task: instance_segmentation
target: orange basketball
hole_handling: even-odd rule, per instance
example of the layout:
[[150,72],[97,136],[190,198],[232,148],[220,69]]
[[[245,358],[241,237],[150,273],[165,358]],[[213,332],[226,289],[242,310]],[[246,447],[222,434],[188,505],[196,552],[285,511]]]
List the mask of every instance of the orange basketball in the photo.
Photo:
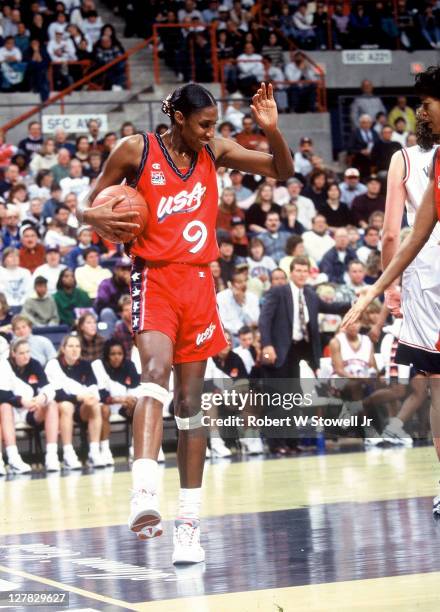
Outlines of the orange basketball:
[[109,199],[119,196],[124,196],[124,200],[118,203],[114,206],[113,210],[118,213],[135,211],[139,213],[138,217],[128,220],[128,222],[139,224],[140,228],[132,234],[133,239],[142,234],[146,227],[148,218],[148,208],[146,203],[141,194],[133,188],[127,185],[112,185],[102,190],[93,201],[92,207],[94,207],[107,203]]

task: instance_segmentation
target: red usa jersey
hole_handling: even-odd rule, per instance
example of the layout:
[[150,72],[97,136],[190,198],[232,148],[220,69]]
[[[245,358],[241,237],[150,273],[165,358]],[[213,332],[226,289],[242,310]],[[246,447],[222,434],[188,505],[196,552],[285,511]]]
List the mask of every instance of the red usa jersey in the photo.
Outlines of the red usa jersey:
[[218,258],[219,253],[216,237],[216,222],[218,207],[218,195],[214,155],[209,147],[204,147],[201,152],[195,154],[190,168],[184,171],[178,170],[159,135],[150,133],[144,135],[144,149],[141,163],[134,186],[142,195],[148,206],[149,215],[146,230],[134,241],[129,253],[148,261],[177,262],[195,264],[206,264]]

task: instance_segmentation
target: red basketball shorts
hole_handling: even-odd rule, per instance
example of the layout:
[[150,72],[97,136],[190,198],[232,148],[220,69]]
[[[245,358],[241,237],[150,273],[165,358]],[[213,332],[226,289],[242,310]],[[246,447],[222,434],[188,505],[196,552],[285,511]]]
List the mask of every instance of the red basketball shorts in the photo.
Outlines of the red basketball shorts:
[[228,345],[224,334],[217,307],[214,283],[209,265],[192,265],[177,263],[161,263],[145,262],[142,258],[135,257],[131,274],[132,322],[133,334],[145,331],[159,331],[165,334],[172,340],[174,347],[173,363],[201,361],[215,355]]

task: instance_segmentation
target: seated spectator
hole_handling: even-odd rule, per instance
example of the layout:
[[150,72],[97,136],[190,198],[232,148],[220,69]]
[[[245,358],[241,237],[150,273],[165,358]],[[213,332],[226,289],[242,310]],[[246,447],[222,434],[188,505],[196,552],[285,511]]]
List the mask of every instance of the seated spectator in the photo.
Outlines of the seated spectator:
[[358,3],[353,5],[349,16],[348,29],[349,36],[353,48],[361,48],[365,45],[371,44],[373,35],[370,18],[366,13],[364,4]]
[[252,371],[256,364],[258,358],[256,349],[253,345],[254,339],[252,329],[248,326],[243,326],[238,333],[239,345],[232,351],[235,353],[241,358],[246,369],[247,375],[250,376]]
[[327,8],[324,2],[316,2],[316,11],[313,16],[313,20],[312,25],[313,25],[316,38],[317,47],[321,50],[326,50],[328,47],[328,15]]
[[222,269],[220,265],[220,261],[216,260],[210,263],[210,269],[213,277],[216,295],[220,291],[221,291],[227,288],[227,282],[223,279],[222,274]]
[[239,216],[232,218],[230,235],[234,248],[234,254],[238,257],[242,258],[247,256],[248,252],[248,247],[249,241],[246,233],[246,229],[245,222],[243,218]]
[[366,265],[371,252],[375,253],[380,254],[380,236],[379,232],[376,228],[372,227],[367,227],[365,230],[363,242],[363,246],[359,247],[356,252],[357,258],[360,262]]
[[312,200],[302,194],[303,185],[299,179],[295,178],[290,178],[287,182],[287,189],[289,198],[288,202],[297,206],[298,214],[298,222],[306,229],[310,229],[313,217],[316,215],[316,209]]
[[[112,336],[113,339],[120,342],[124,347],[127,355],[131,355],[131,353],[134,343],[132,331],[132,316],[131,297],[128,295],[123,295],[120,299],[118,305],[118,311],[120,315],[120,319],[116,324]],[[214,262],[220,268],[217,262]]]
[[98,383],[101,401],[103,402],[102,411],[102,427],[100,449],[106,465],[113,465],[114,461],[109,444],[110,434],[110,414],[119,414],[131,420],[137,401],[140,377],[133,362],[128,358],[124,345],[117,340],[112,339],[105,342],[102,358],[92,361],[92,368]]
[[397,118],[402,117],[406,120],[407,129],[411,132],[415,132],[416,128],[416,117],[415,113],[413,109],[407,105],[407,98],[404,96],[398,96],[396,105],[391,110],[388,116],[388,123],[393,127]]
[[85,36],[91,43],[93,45],[98,42],[102,30],[104,26],[101,18],[95,10],[89,10],[86,15],[84,20],[82,21],[81,28]]
[[119,301],[123,295],[128,295],[130,287],[130,273],[132,264],[131,259],[127,258],[119,258],[115,263],[112,277],[103,280],[99,285],[96,299],[94,303],[94,311],[98,314],[100,321],[107,323],[107,337],[112,335],[114,327],[117,321],[117,313]]
[[405,147],[406,145],[408,135],[406,119],[403,117],[398,117],[394,123],[394,130],[392,134],[391,140],[395,143],[401,144],[401,147]]
[[326,204],[327,196],[327,179],[325,171],[321,169],[314,169],[308,177],[308,185],[303,189],[302,194],[305,197],[309,198],[313,203],[316,209]]
[[379,251],[375,249],[371,249],[371,251],[366,262],[366,267],[365,284],[371,285],[375,283],[381,275],[382,271],[381,256]]
[[244,50],[242,54],[238,55],[237,60],[237,70],[238,90],[245,96],[251,96],[255,94],[260,84],[264,79],[264,74],[263,59],[261,54],[255,52],[255,48],[252,42],[246,42],[244,46]]
[[75,278],[79,288],[84,290],[91,299],[95,299],[97,295],[99,285],[103,280],[111,277],[112,275],[111,271],[102,267],[99,263],[99,252],[93,247],[84,251],[83,255],[85,264],[75,269]]
[[13,315],[10,311],[9,305],[7,301],[6,297],[4,293],[0,292],[0,335],[6,337],[10,334],[11,328],[11,323]]
[[19,251],[19,265],[33,273],[36,268],[44,262],[45,254],[45,247],[41,244],[39,235],[37,229],[32,225],[23,225],[20,231],[21,235],[21,247]]
[[80,199],[89,188],[90,183],[90,179],[83,174],[83,167],[79,159],[72,159],[69,163],[69,175],[59,181],[60,186],[63,194],[64,199],[68,193],[74,193]]
[[75,276],[72,270],[66,267],[60,274],[57,285],[57,290],[53,296],[59,315],[60,323],[70,327],[75,323],[76,317],[75,309],[92,308],[92,301],[86,292],[76,286]]
[[78,137],[77,136],[74,155],[78,159],[79,159],[85,168],[87,167],[89,158],[90,150],[90,145],[87,136],[83,135]]
[[309,49],[315,48],[316,44],[316,37],[315,28],[313,25],[313,14],[308,11],[307,2],[300,2],[297,7],[296,11],[293,15],[292,21],[294,30],[294,37],[299,47]]
[[440,49],[440,29],[438,11],[434,14],[432,5],[428,4],[424,9],[419,12],[418,16],[418,20],[421,33],[426,44],[426,48]]
[[255,197],[255,201],[246,212],[245,217],[247,227],[249,232],[257,233],[266,231],[266,220],[269,212],[276,212],[279,216],[281,213],[281,207],[277,204],[273,202],[273,188],[269,185],[263,182],[258,189]]
[[233,131],[240,132],[243,126],[243,121],[245,117],[245,112],[242,110],[244,101],[243,97],[240,93],[236,92],[230,95],[230,99],[223,118],[223,122],[230,122],[233,127]]
[[[278,112],[283,113],[288,111],[289,107],[286,84],[285,83],[285,76],[281,68],[272,64],[272,60],[270,56],[266,55],[263,55],[263,64],[265,72],[265,77],[266,81],[272,83],[274,98],[277,105]],[[275,34],[271,34],[271,36],[276,36]]]
[[85,250],[93,246],[92,241],[92,232],[90,226],[81,226],[77,231],[77,238],[78,244],[69,253],[66,258],[66,263],[70,269],[75,270],[79,266],[84,265],[84,260],[83,255]]
[[0,393],[0,401],[4,401],[1,407],[2,416],[1,421],[10,470],[14,473],[26,473],[31,471],[31,466],[23,462],[17,450],[15,427],[8,427],[5,423],[26,423],[34,428],[39,428],[44,425],[46,441],[45,467],[47,471],[60,471],[60,465],[57,454],[57,442],[59,426],[58,406],[54,400],[55,393],[44,372],[42,365],[35,359],[31,357],[30,349],[26,340],[20,339],[12,343],[8,360],[3,365],[2,377],[3,389]]
[[20,218],[22,218],[29,205],[29,196],[28,191],[25,184],[20,183],[13,186],[10,191],[7,200],[8,205],[13,203],[14,207],[13,210],[18,207]]
[[68,64],[73,61],[77,61],[75,49],[71,40],[64,38],[63,31],[58,29],[55,33],[54,39],[50,40],[47,47],[47,51],[51,61],[55,65],[53,70],[54,86],[56,90],[62,90],[69,86],[73,81],[71,70]]
[[369,218],[372,213],[379,210],[384,212],[385,208],[385,197],[381,193],[381,181],[374,175],[369,177],[367,184],[367,192],[354,198],[351,209],[353,221],[354,223],[363,228],[367,227]]
[[298,221],[298,207],[296,203],[290,202],[283,207],[281,214],[282,225],[282,229],[290,234],[294,234],[301,235],[305,231],[305,227]]
[[244,220],[244,212],[238,207],[235,192],[231,187],[225,187],[220,197],[219,207],[216,227],[229,233],[231,230],[231,225],[232,219],[239,218]]
[[55,348],[50,340],[44,336],[40,335],[34,335],[32,332],[33,325],[30,319],[24,315],[18,314],[13,317],[11,323],[13,336],[17,339],[25,339],[30,348],[32,358],[35,359],[44,367],[49,360],[53,358],[56,354]]
[[9,247],[20,248],[21,244],[20,225],[20,215],[18,207],[16,206],[9,205],[5,212],[4,221],[4,226],[1,232],[1,239],[4,249]]
[[402,147],[401,143],[392,139],[393,133],[391,126],[386,124],[382,129],[380,140],[374,144],[371,153],[371,162],[377,173],[382,177],[386,178],[392,155]]
[[88,167],[84,169],[84,174],[88,177],[91,182],[93,179],[97,178],[101,171],[103,161],[103,157],[100,151],[92,150],[89,156]]
[[243,173],[238,170],[232,170],[229,174],[231,181],[231,188],[234,190],[237,201],[241,209],[249,208],[250,202],[254,196],[252,191],[248,188],[243,185]]
[[55,140],[52,138],[47,138],[39,152],[34,155],[29,165],[31,172],[35,176],[42,170],[50,170],[53,166],[57,164],[57,154],[55,150]]
[[56,291],[60,273],[66,268],[65,264],[61,263],[61,256],[59,247],[54,245],[48,245],[45,250],[45,263],[44,263],[36,268],[33,274],[33,278],[35,282],[36,277],[41,277],[45,278],[48,284],[48,291],[49,295],[53,295]]
[[26,78],[27,78],[30,91],[40,94],[41,101],[44,102],[49,98],[50,88],[48,78],[48,67],[50,62],[50,58],[46,49],[45,43],[35,39],[31,39],[29,47],[24,55],[24,59],[27,64],[27,69]]
[[220,265],[221,271],[221,276],[225,284],[232,280],[232,275],[237,263],[237,258],[234,252],[234,248],[233,243],[231,238],[226,236],[219,239],[219,247],[220,255],[218,261]]
[[[102,35],[96,43],[93,49],[93,58],[97,68],[103,66],[124,54],[119,45],[113,44],[110,36]],[[103,74],[99,79],[104,90],[120,90],[126,88],[125,67],[125,62],[123,61],[117,63]]]
[[341,192],[337,184],[332,184],[327,187],[327,200],[325,204],[317,207],[319,214],[323,215],[326,219],[331,232],[336,228],[339,228],[347,225],[352,222],[350,211],[346,204],[342,203],[340,200],[341,196]]
[[376,114],[375,121],[373,127],[373,129],[378,135],[380,137],[383,127],[387,124],[387,120],[386,115],[384,112],[380,112]]
[[344,228],[340,227],[334,231],[334,239],[335,243],[333,247],[324,254],[319,265],[320,271],[326,274],[329,282],[339,284],[343,283],[350,262],[356,259],[356,252],[349,247],[348,231]]
[[217,302],[221,320],[226,329],[230,331],[233,336],[237,337],[239,329],[245,325],[253,327],[257,326],[259,315],[259,306],[257,296],[246,289],[246,281],[245,276],[242,272],[236,271],[232,275],[231,288],[223,290],[217,294]]
[[15,46],[19,48],[23,55],[29,47],[30,41],[29,32],[26,28],[26,25],[22,22],[17,23],[17,33],[14,37]]
[[364,280],[365,279],[366,271],[364,264],[357,259],[353,259],[348,265],[347,273],[348,279],[344,277],[344,280],[337,289],[336,294],[336,299],[339,301],[347,301],[352,302],[359,297],[363,289],[367,286]]
[[340,50],[343,48],[348,48],[348,32],[349,16],[344,13],[344,6],[342,2],[335,4],[332,16],[332,30],[333,42],[335,50]]
[[30,25],[30,33],[31,39],[36,40],[42,45],[43,45],[48,41],[47,28],[43,15],[38,12],[33,14],[32,21]]
[[4,173],[4,178],[0,182],[0,198],[7,198],[12,187],[20,183],[21,182],[20,171],[19,166],[15,163],[11,163]]
[[89,142],[92,149],[100,149],[100,123],[96,120],[92,119],[88,122]]
[[64,469],[78,469],[82,467],[72,445],[73,437],[73,421],[79,423],[83,422],[87,424],[89,443],[88,463],[92,467],[104,467],[105,463],[100,451],[100,439],[102,424],[100,398],[96,379],[90,363],[81,358],[81,347],[79,338],[73,335],[66,335],[61,344],[58,357],[51,360],[47,365],[45,371],[49,381],[55,389],[55,400],[60,403],[61,417],[61,434],[63,446]]
[[321,215],[317,214],[312,221],[312,230],[304,232],[302,236],[304,244],[306,255],[310,257],[318,264],[319,264],[323,256],[328,250],[334,246],[334,241],[329,234],[326,219]]
[[249,247],[249,254],[246,258],[249,274],[251,278],[258,278],[266,287],[270,276],[271,271],[276,268],[276,264],[273,258],[265,254],[265,247],[263,242],[259,237],[255,237],[250,240]]
[[82,358],[90,362],[101,358],[105,339],[103,336],[98,333],[97,320],[95,314],[91,312],[86,312],[79,317],[76,327],[81,346],[81,352]]
[[[62,165],[67,169],[67,173],[65,175],[56,177],[57,182],[66,176],[68,176],[68,163],[71,157],[75,156],[76,148],[74,144],[68,140],[68,135],[62,126],[58,126],[55,130],[54,134],[55,138],[55,147],[57,152],[59,152],[63,149],[67,149],[69,153],[69,160],[64,155]],[[58,159],[58,163],[61,163],[59,157]]]
[[300,174],[305,177],[310,174],[313,168],[311,164],[310,159],[313,154],[313,142],[311,138],[307,137],[301,137],[299,144],[299,150],[294,155],[294,164],[295,172]]
[[359,122],[359,127],[354,130],[351,136],[349,147],[349,151],[353,156],[353,165],[359,169],[361,176],[364,177],[371,173],[371,152],[374,145],[380,138],[372,128],[372,123],[371,116],[365,114],[360,117]]
[[34,153],[38,153],[42,147],[44,142],[41,129],[41,124],[37,121],[31,121],[28,125],[28,133],[27,137],[23,139],[18,143],[18,147],[20,151],[24,154],[28,163]]
[[[68,231],[67,224],[55,218],[47,218],[47,231],[44,238],[44,244],[47,246],[54,246],[59,248],[60,252],[63,257],[67,255],[72,250],[76,243],[75,238],[69,236]],[[60,206],[58,210],[66,208],[61,206]]]
[[22,306],[25,300],[28,296],[32,287],[31,273],[26,269],[19,266],[19,250],[13,247],[6,247],[2,253],[2,264],[0,267],[0,290],[5,296],[7,301],[10,306]]
[[34,326],[42,326],[59,325],[59,317],[56,305],[53,299],[48,292],[48,286],[47,279],[42,276],[36,276],[34,282],[35,293],[27,298],[23,306],[21,314],[29,319]]
[[51,168],[51,172],[55,183],[59,186],[60,181],[65,178],[69,176],[70,164],[71,155],[68,149],[64,147],[58,150],[57,159],[57,163]]
[[49,39],[49,44],[56,39],[56,35],[60,33],[63,38],[66,31],[68,25],[68,21],[66,13],[62,11],[56,13],[55,19],[49,26],[47,32]]
[[26,64],[22,63],[22,51],[15,45],[14,36],[9,36],[4,39],[4,43],[0,50],[1,83],[1,90],[6,91],[15,90],[16,86],[22,82],[25,74]]
[[284,70],[287,80],[293,83],[287,89],[289,104],[289,108],[290,112],[301,113],[312,112],[316,112],[317,84],[318,78],[313,68],[302,53],[297,51],[290,54],[291,62],[287,63]]
[[339,183],[339,187],[341,194],[340,200],[350,209],[354,198],[367,192],[367,188],[364,184],[360,182],[360,174],[358,168],[347,168],[344,173],[344,178],[343,182]]
[[371,118],[374,118],[379,112],[386,113],[386,109],[380,97],[374,95],[374,90],[372,82],[365,78],[361,83],[361,90],[362,92],[360,96],[355,97],[351,106],[350,112],[352,125],[353,127],[358,126],[362,115],[367,115]]
[[253,150],[257,150],[259,143],[263,141],[267,142],[267,139],[265,135],[258,131],[258,128],[256,127],[251,115],[245,115],[242,121],[242,131],[238,132],[235,138],[238,143],[245,148]]

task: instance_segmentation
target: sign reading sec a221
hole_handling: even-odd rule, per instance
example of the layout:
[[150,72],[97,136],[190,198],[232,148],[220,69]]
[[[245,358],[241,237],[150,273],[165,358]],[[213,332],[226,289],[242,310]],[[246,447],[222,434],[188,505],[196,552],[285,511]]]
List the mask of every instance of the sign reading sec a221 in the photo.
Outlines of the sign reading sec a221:
[[43,115],[42,122],[42,128],[44,133],[51,134],[55,132],[57,128],[62,127],[66,133],[88,133],[88,122],[92,119],[97,120],[100,126],[100,132],[108,132],[108,123],[106,114],[91,114],[59,114]]
[[346,50],[342,51],[342,63],[346,65],[376,64],[392,64],[392,52],[389,50],[363,49],[358,50]]

